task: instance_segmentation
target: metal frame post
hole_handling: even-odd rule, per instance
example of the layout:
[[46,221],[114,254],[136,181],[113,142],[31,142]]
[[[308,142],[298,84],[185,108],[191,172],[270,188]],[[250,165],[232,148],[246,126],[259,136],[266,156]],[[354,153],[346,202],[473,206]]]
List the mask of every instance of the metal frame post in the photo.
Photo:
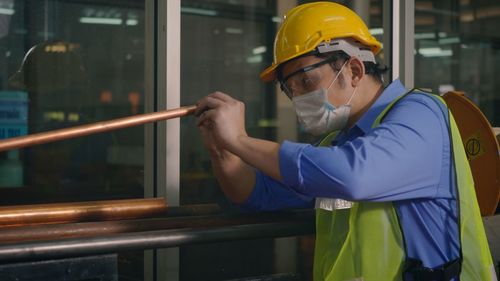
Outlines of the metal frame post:
[[414,37],[415,15],[415,0],[396,0],[393,1],[392,16],[392,81],[399,78],[407,88],[414,88]]
[[[157,110],[180,107],[180,78],[181,42],[180,38],[181,0],[162,1],[156,0],[157,6],[157,66]],[[180,193],[179,189],[180,181],[180,120],[176,119],[161,123],[157,125],[156,148],[157,161],[156,162],[157,195],[167,198],[167,206],[178,206],[180,202]],[[156,250],[156,281],[179,280],[179,248]]]

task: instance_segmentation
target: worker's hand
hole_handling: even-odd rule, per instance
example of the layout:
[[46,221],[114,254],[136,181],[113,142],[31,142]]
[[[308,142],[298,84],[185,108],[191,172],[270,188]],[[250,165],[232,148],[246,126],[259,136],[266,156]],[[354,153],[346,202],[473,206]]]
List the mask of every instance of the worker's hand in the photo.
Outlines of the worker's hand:
[[198,116],[197,125],[201,130],[203,136],[208,138],[205,145],[209,145],[208,149],[213,148],[226,149],[231,150],[231,148],[237,145],[239,136],[247,136],[245,128],[245,108],[244,103],[233,98],[228,95],[221,92],[217,92],[210,94],[197,102],[197,108],[194,115]]
[[206,121],[202,126],[198,125],[201,135],[204,147],[209,151],[211,155],[218,157],[220,156],[223,150],[222,148],[218,146],[215,140],[214,135],[211,129],[209,128],[213,126],[211,122],[212,121]]

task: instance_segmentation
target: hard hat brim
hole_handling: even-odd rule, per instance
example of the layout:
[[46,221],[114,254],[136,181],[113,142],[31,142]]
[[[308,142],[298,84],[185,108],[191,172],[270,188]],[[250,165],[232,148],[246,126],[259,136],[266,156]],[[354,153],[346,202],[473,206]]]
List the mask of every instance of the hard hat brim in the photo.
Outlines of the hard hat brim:
[[265,82],[271,82],[275,80],[276,80],[276,69],[278,66],[278,64],[273,64],[260,73],[260,79]]
[[279,63],[273,62],[272,65],[267,68],[260,73],[260,77],[262,81],[267,82],[272,82],[277,79],[277,68],[281,65],[288,62],[300,57],[311,53],[311,50],[306,50],[304,51],[296,54],[292,56],[286,60]]

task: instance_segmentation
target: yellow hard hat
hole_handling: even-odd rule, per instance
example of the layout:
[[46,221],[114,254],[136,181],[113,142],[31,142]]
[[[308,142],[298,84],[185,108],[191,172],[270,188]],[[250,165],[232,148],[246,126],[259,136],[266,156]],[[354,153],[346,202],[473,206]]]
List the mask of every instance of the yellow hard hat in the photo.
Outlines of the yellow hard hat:
[[371,35],[367,27],[363,21],[358,15],[348,8],[340,4],[329,2],[317,2],[300,5],[292,9],[285,15],[285,19],[280,27],[275,39],[274,46],[274,60],[271,66],[264,70],[260,75],[261,79],[267,82],[272,81],[276,79],[276,70],[279,65],[294,58],[312,51],[322,42],[342,38],[351,38],[370,48],[375,55],[381,50],[381,43]]

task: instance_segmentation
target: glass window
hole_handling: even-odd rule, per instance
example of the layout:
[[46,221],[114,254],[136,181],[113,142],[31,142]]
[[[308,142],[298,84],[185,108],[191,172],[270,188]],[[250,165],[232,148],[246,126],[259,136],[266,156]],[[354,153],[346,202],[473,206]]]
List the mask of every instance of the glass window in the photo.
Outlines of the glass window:
[[[273,84],[260,82],[259,73],[272,63],[272,53],[275,34],[285,12],[293,7],[307,1],[245,1],[221,0],[205,1],[181,0],[181,104],[185,105],[192,104],[205,95],[217,90],[227,93],[246,103],[246,129],[250,136],[281,142],[283,139],[309,141],[298,128],[292,104]],[[210,245],[182,247],[180,253],[180,280],[198,280],[202,279],[221,280],[278,273],[298,273],[305,280],[311,277],[311,270],[313,242],[309,239],[282,241],[267,239],[257,241],[222,243]],[[181,164],[180,200],[182,204],[216,203],[230,210],[235,209],[225,198],[219,188],[211,169],[209,156],[203,146],[194,118],[182,118],[181,123]],[[382,1],[361,1],[335,1],[346,5],[357,11],[370,26],[373,34],[382,42],[383,33],[382,22]],[[295,254],[287,259],[292,266],[283,266],[282,252],[291,252]],[[383,52],[379,59],[384,62]]]
[[[1,139],[111,119],[144,112],[145,28],[145,1],[98,1],[47,0],[41,1],[15,0],[0,0],[0,135]],[[109,199],[140,198],[144,197],[144,127],[137,127],[123,130],[0,153],[0,205],[28,204]],[[143,251],[114,254],[114,262],[118,267],[118,280],[143,280]],[[86,268],[91,276],[93,268]]]
[[[181,1],[181,104],[193,104],[204,95],[216,90],[223,91],[246,103],[246,122],[248,133],[255,137],[275,139],[275,128],[273,123],[275,111],[275,99],[272,86],[260,82],[257,74],[271,62],[272,39],[274,35],[276,23],[271,20],[276,8],[264,1]],[[273,241],[269,239],[255,241],[223,243],[207,245],[182,247],[180,254],[180,280],[220,280],[273,273]],[[181,173],[180,200],[182,204],[218,203],[222,206],[229,206],[218,186],[211,169],[209,156],[204,148],[193,118],[182,118],[181,123]]]
[[[46,1],[0,0],[0,138],[4,138],[35,133],[141,113],[144,111],[144,4],[139,1],[122,1],[111,4],[107,1]],[[3,205],[143,197],[144,128],[138,127],[129,129],[0,153],[0,201]]]
[[466,95],[480,107],[493,126],[500,126],[500,83],[495,75],[500,67],[500,58],[498,34],[497,28],[500,21],[500,4],[494,1],[451,0],[441,1],[430,1],[416,0],[415,5],[415,86],[429,88],[436,92],[442,93],[452,90],[464,91]]

